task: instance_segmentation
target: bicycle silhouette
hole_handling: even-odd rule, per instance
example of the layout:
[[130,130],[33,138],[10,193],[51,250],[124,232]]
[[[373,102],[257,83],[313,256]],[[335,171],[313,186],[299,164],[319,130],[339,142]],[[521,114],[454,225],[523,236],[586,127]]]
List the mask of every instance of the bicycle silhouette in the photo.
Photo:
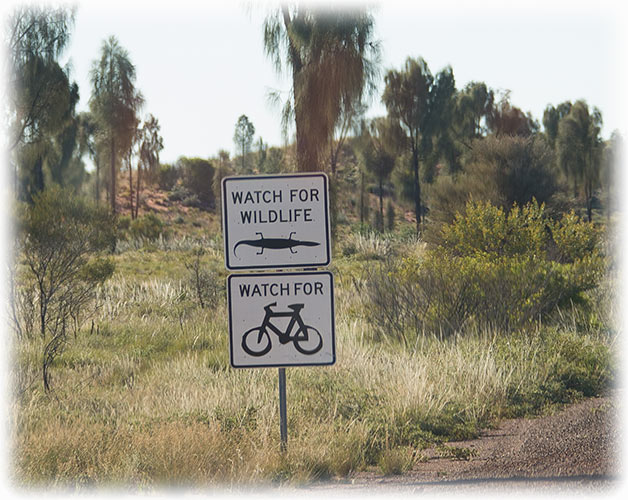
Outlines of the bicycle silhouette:
[[[274,302],[264,306],[265,315],[261,325],[245,332],[242,338],[242,347],[247,354],[258,357],[262,356],[269,352],[272,346],[269,330],[274,332],[282,345],[292,341],[296,350],[306,355],[313,355],[322,348],[322,337],[318,330],[310,325],[306,325],[300,315],[300,311],[304,308],[304,304],[294,304],[286,306],[293,311],[284,311],[278,312],[271,310],[278,304]],[[287,318],[291,318],[284,332],[270,321],[276,318]],[[296,327],[296,333],[291,334]]]

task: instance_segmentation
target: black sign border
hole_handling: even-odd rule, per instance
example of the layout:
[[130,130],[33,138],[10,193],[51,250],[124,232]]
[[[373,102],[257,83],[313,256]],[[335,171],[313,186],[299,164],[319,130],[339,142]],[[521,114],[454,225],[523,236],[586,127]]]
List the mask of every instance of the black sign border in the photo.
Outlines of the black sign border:
[[[329,198],[328,194],[329,190],[328,176],[322,172],[315,173],[290,174],[272,175],[259,175],[235,176],[225,177],[222,181],[222,219],[224,242],[225,264],[226,269],[230,271],[263,269],[266,270],[277,270],[287,268],[306,268],[327,267],[331,261],[331,254],[329,206]],[[324,185],[325,204],[325,223],[326,245],[327,258],[326,262],[302,263],[279,265],[274,264],[268,265],[236,266],[230,265],[228,244],[227,209],[226,183],[230,181],[243,180],[272,179],[301,178],[306,177],[322,177]]]
[[[329,271],[312,271],[308,272],[287,272],[265,273],[240,273],[229,275],[227,280],[228,318],[229,336],[230,366],[235,369],[242,368],[277,368],[301,366],[330,366],[335,364],[336,360],[335,312],[334,291],[334,279],[333,274]],[[234,360],[233,345],[234,335],[232,321],[231,284],[232,278],[271,276],[278,276],[282,277],[291,276],[305,276],[325,275],[329,275],[331,287],[331,316],[332,320],[331,329],[332,351],[332,358],[331,362],[324,363],[320,362],[314,363],[299,363],[271,364],[235,365]]]

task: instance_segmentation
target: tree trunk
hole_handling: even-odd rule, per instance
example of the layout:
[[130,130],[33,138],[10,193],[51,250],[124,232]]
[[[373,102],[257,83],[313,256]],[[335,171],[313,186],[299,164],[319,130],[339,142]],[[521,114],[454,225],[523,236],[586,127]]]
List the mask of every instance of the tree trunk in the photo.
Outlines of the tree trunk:
[[416,222],[417,236],[420,235],[421,213],[421,195],[419,175],[419,159],[417,146],[413,145],[412,150],[412,156],[414,180],[414,196],[415,206]]
[[129,196],[130,208],[131,218],[135,220],[135,214],[133,206],[133,190],[132,167],[131,156],[129,153],[127,163],[128,163],[129,177]]
[[[296,130],[297,152],[297,167],[299,172],[314,172],[318,170],[318,159],[316,153],[312,147],[311,141],[309,136],[303,132],[301,124],[311,117],[306,116],[301,105],[295,103],[295,122]],[[295,102],[297,92],[295,88]]]
[[586,206],[588,222],[592,222],[592,206],[593,190],[592,183],[589,179],[585,183],[585,188]]
[[45,187],[45,183],[43,171],[43,160],[42,156],[38,156],[37,160],[35,161],[34,170],[34,180],[33,184],[34,188],[34,192],[28,193],[31,197],[35,194],[43,191]]
[[[303,62],[299,52],[292,42],[289,36],[289,45],[288,49],[292,66],[293,97],[294,103],[297,155],[297,170],[303,172],[314,171],[318,170],[318,163],[311,150],[308,136],[304,132],[301,124],[312,117],[304,115],[303,106],[299,102],[298,98],[299,88],[299,77],[303,67]],[[284,25],[286,32],[290,34],[293,21],[290,17],[289,9],[286,4],[281,7]]]
[[379,182],[379,193],[380,223],[380,227],[378,228],[382,233],[384,229],[384,222],[383,201],[383,180],[381,176],[380,175]]
[[138,162],[137,173],[136,195],[135,212],[135,218],[137,218],[139,213],[140,198],[141,182],[141,162]]
[[96,170],[96,192],[95,194],[96,204],[99,205],[100,197],[100,183],[99,181],[100,177],[99,173],[100,171],[99,162],[97,158],[95,162]]
[[40,292],[40,332],[42,339],[45,339],[46,327],[46,323],[47,307],[48,303],[45,295],[41,290]]
[[115,156],[115,144],[113,136],[110,139],[110,173],[111,177],[110,182],[110,200],[112,212],[114,214],[116,214],[116,199],[115,195],[116,191],[116,179]]
[[362,169],[360,179],[360,226],[363,227],[364,221],[364,188],[364,172]]

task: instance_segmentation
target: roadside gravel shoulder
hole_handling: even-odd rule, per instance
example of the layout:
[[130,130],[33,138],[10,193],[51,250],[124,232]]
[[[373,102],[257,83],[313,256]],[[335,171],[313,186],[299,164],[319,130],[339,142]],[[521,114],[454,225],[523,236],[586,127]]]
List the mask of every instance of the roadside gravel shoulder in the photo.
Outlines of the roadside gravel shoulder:
[[602,483],[607,486],[618,483],[620,479],[620,454],[623,438],[620,419],[622,399],[622,391],[615,390],[610,396],[587,399],[568,406],[551,415],[530,419],[515,419],[503,421],[497,428],[484,431],[478,439],[447,443],[448,447],[466,449],[469,460],[446,458],[436,448],[423,451],[425,460],[415,464],[413,468],[405,474],[394,476],[385,476],[376,468],[358,473],[353,478],[340,482],[326,482],[311,486],[315,489],[363,490],[384,488],[421,490],[428,485],[486,485],[492,482],[515,486],[519,483],[546,482],[553,484],[570,484],[573,488],[580,484],[584,487],[596,488]]

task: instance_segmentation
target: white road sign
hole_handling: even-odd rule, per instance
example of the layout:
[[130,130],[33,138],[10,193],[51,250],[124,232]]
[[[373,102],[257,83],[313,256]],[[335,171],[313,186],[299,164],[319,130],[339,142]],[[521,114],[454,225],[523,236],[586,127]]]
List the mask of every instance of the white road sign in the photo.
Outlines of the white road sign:
[[222,180],[222,205],[226,268],[232,270],[261,269],[299,268],[327,266],[330,262],[328,179],[324,173],[308,174],[229,177]]
[[332,365],[335,361],[335,340],[333,278],[331,272],[234,274],[228,277],[228,289],[230,352],[231,365],[238,368],[251,367],[279,367],[313,365]]

